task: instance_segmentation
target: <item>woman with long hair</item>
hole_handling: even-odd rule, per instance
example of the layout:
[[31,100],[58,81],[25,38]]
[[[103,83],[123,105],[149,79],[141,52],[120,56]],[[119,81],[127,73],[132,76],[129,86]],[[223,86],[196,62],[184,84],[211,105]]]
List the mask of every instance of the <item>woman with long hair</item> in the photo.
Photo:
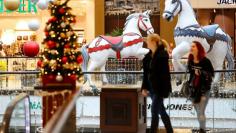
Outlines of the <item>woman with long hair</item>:
[[166,111],[163,103],[164,99],[168,97],[172,90],[171,85],[169,68],[168,59],[169,61],[169,56],[167,51],[168,47],[168,43],[164,40],[160,39],[159,35],[155,34],[152,34],[148,36],[147,41],[147,46],[150,50],[150,51],[145,57],[143,61],[144,75],[142,89],[142,93],[144,96],[148,96],[148,92],[150,95],[152,100],[151,113],[152,117],[151,122],[151,126],[150,133],[157,133],[157,131],[159,123],[159,114],[165,126],[167,133],[173,133],[173,129],[171,123],[170,118]]
[[214,75],[214,70],[212,65],[210,61],[206,56],[206,53],[203,47],[200,42],[194,41],[193,41],[188,59],[188,69],[190,73],[190,77],[189,82],[192,89],[192,92],[190,97],[197,114],[198,121],[200,126],[200,133],[205,133],[206,125],[206,120],[205,111],[210,95],[210,91],[211,87],[212,79]]

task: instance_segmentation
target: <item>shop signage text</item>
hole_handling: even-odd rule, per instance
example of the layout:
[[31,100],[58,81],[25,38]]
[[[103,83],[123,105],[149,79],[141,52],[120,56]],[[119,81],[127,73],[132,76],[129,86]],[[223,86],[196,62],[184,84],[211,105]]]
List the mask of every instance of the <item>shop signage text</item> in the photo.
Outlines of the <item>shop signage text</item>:
[[31,102],[30,103],[30,109],[33,110],[42,110],[42,103],[38,101],[37,102],[35,101]]
[[[37,13],[37,8],[36,3],[35,3],[30,0],[20,0],[20,4],[18,9],[17,12],[22,13],[30,13],[32,12]],[[4,8],[4,1],[6,0],[0,0],[0,13],[4,13],[5,12],[10,13],[15,11],[11,11]],[[27,3],[29,4],[26,4]]]
[[[193,109],[193,108],[192,104],[170,104],[166,105],[165,109],[168,110],[181,110],[186,111],[184,110],[189,110],[189,111]],[[147,109],[151,109],[151,104],[147,104]]]
[[226,5],[229,5],[236,4],[236,0],[218,0],[217,3],[219,5],[224,5],[222,4]]

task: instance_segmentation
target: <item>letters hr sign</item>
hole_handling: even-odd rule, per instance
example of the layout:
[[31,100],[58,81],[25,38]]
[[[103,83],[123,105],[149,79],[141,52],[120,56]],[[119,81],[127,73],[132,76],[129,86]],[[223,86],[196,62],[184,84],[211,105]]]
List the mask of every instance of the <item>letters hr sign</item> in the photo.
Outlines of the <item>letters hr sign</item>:
[[[35,3],[30,0],[20,0],[20,4],[18,9],[17,12],[22,13],[28,13],[32,12],[37,13],[37,10],[36,3]],[[4,13],[5,12],[9,13],[14,12],[9,10],[8,10],[4,8],[4,1],[6,0],[0,0],[0,13]],[[29,4],[26,4],[27,3]]]
[[229,5],[236,4],[236,0],[218,0],[217,3],[219,5],[225,4]]

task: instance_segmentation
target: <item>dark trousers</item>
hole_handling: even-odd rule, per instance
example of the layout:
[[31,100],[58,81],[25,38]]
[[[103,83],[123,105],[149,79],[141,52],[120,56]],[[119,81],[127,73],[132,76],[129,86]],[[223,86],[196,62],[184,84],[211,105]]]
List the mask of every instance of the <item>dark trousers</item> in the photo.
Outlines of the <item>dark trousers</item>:
[[151,112],[152,116],[151,121],[151,126],[150,133],[157,133],[157,131],[159,124],[159,115],[160,115],[166,129],[167,133],[173,133],[173,129],[170,121],[170,118],[167,113],[164,106],[163,99],[164,98],[161,98],[155,94],[152,94],[151,97],[152,101]]

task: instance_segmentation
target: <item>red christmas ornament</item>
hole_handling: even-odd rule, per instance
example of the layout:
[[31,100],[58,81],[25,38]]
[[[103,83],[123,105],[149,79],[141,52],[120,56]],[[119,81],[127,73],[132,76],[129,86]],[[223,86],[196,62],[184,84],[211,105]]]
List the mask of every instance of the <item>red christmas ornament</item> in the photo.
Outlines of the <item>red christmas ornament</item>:
[[71,81],[72,80],[76,80],[77,78],[77,76],[73,74],[73,75],[70,76]]
[[55,42],[50,40],[50,41],[47,42],[47,45],[49,49],[55,48],[56,47],[56,43]]
[[57,18],[56,17],[52,17],[51,20],[50,18],[48,22],[51,23],[57,21]]
[[52,18],[51,17],[48,21],[48,23],[51,23],[52,22]]
[[49,32],[45,32],[45,35],[48,36],[49,36]]
[[67,44],[63,47],[66,48],[70,48],[70,46],[71,45]]
[[82,56],[78,56],[77,59],[77,63],[80,64],[84,61],[83,60]]
[[62,59],[62,63],[65,64],[67,63],[68,59],[67,57],[63,57]]
[[74,16],[72,19],[72,23],[76,23],[76,18]]
[[40,69],[41,68],[43,63],[40,59],[37,63],[37,65]]
[[65,9],[64,8],[60,8],[59,11],[60,14],[64,14],[65,13]]
[[39,52],[39,44],[38,43],[33,41],[28,41],[30,42],[26,42],[23,47],[23,52],[25,56],[33,57],[37,55]]

